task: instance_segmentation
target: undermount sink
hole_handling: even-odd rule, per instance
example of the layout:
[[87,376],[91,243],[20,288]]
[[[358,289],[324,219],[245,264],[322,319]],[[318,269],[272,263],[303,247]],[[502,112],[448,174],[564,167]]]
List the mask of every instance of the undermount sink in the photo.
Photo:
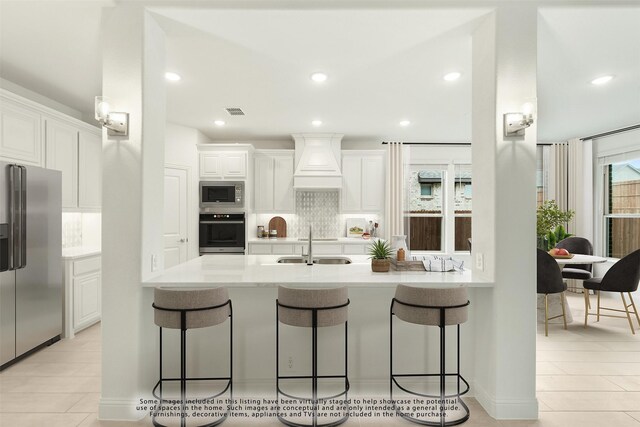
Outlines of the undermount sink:
[[[346,257],[319,257],[317,258],[313,258],[313,264],[349,264],[353,261]],[[306,263],[306,260],[302,257],[282,257],[277,260],[277,263],[283,263],[287,264],[289,263],[293,263],[297,264]]]

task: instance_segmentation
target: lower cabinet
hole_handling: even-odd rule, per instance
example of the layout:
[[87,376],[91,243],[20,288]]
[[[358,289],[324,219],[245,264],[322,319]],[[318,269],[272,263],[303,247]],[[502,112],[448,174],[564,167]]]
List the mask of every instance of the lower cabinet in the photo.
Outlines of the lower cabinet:
[[64,276],[65,280],[65,325],[64,330],[66,338],[71,338],[79,331],[100,321],[101,317],[101,257],[96,255],[65,260]]
[[[249,247],[248,254],[253,255],[300,255],[307,252],[307,244],[283,244],[249,243]],[[366,254],[369,243],[364,243],[353,244],[327,243],[314,243],[313,248],[313,255],[362,255]]]

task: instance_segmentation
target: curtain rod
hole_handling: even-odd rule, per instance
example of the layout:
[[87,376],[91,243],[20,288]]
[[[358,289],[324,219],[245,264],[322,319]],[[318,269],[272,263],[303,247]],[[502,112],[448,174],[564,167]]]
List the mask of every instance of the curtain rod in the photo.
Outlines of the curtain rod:
[[[451,143],[424,142],[409,142],[407,143],[403,143],[403,145],[428,145],[449,146],[471,146],[471,142]],[[538,145],[542,146],[546,145],[551,145],[554,143],[543,142],[539,142],[535,144]],[[388,145],[389,142],[383,140],[382,145]]]
[[579,138],[581,141],[608,136],[615,134],[624,132],[640,128],[640,124],[630,126],[610,131]]

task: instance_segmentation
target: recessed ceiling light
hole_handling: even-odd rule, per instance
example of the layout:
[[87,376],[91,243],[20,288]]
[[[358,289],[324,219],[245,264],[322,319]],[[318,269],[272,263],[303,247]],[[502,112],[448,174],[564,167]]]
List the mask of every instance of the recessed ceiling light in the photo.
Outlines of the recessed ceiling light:
[[166,72],[165,75],[166,80],[173,81],[177,81],[181,80],[181,76],[175,73],[171,72]]
[[602,85],[607,83],[613,79],[613,76],[609,75],[605,75],[594,79],[591,82],[591,84],[598,85]]
[[317,83],[321,83],[327,80],[327,75],[324,73],[320,72],[316,72],[311,75],[311,79],[315,82]]
[[408,120],[403,120],[399,122],[399,125],[405,127],[409,125],[410,125],[410,121]]
[[446,81],[454,81],[460,78],[461,77],[461,73],[459,72],[452,72],[443,76],[443,79]]
[[322,125],[322,121],[320,120],[313,120],[311,123],[312,125],[318,127],[316,126],[320,126]]
[[214,123],[216,126],[223,126],[225,125],[225,121],[221,120],[215,120]]

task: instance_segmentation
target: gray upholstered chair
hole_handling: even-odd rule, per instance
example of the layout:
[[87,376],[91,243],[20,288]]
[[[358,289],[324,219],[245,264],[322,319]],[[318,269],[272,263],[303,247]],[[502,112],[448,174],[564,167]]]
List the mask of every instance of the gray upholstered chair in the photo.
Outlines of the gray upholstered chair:
[[[565,306],[565,298],[564,291],[566,291],[567,287],[563,280],[559,265],[553,257],[543,250],[537,249],[537,294],[544,294],[545,306],[545,336],[548,336],[548,321],[559,317],[563,317],[564,329],[567,329]],[[548,315],[548,294],[560,293],[561,300],[562,314],[549,318]]]
[[[349,409],[348,398],[349,382],[347,372],[348,350],[348,306],[350,302],[348,298],[348,291],[346,287],[334,288],[311,289],[291,288],[279,286],[276,304],[276,390],[278,405],[277,418],[283,423],[289,426],[312,426],[316,427],[331,426],[336,426],[345,422],[349,417]],[[312,328],[312,375],[302,376],[281,375],[279,361],[280,337],[280,323],[296,327]],[[344,323],[344,374],[330,375],[318,375],[318,328],[343,325]],[[288,399],[295,399],[300,401],[306,406],[310,402],[312,407],[311,424],[305,424],[292,421],[279,412],[281,395]],[[318,413],[318,402],[329,399],[336,399],[345,396],[337,411],[345,414],[341,418],[324,423],[318,423],[318,418],[323,418]],[[344,390],[331,396],[318,397],[318,380],[327,378],[344,380]],[[281,383],[287,383],[289,379],[295,383],[301,380],[311,380],[311,396],[296,396],[282,390]]]
[[[639,249],[622,258],[611,267],[602,278],[594,278],[584,281],[583,285],[585,289],[595,290],[597,297],[597,309],[596,313],[590,313],[588,309],[590,308],[588,291],[585,294],[585,329],[587,325],[588,315],[595,315],[599,321],[600,316],[611,317],[627,318],[633,335],[635,333],[631,314],[634,314],[640,326],[640,316],[633,300],[631,293],[637,291],[640,278],[640,249]],[[602,307],[600,305],[600,291],[611,292],[619,292],[623,303],[624,310]],[[627,316],[620,316],[600,314],[600,310],[623,312]],[[631,302],[628,306],[624,294],[626,292]],[[629,311],[630,307],[634,311]]]
[[[470,413],[469,408],[461,398],[469,389],[469,384],[460,373],[460,324],[467,322],[469,301],[466,287],[452,287],[444,289],[423,288],[398,285],[390,309],[390,400],[395,402],[393,396],[394,385],[404,392],[422,398],[431,398],[449,406],[449,399],[456,399],[456,405],[463,409],[463,415],[455,419],[451,419],[445,408],[441,405],[438,411],[432,411],[440,414],[437,421],[411,415],[396,407],[396,413],[405,419],[416,424],[444,426],[457,425],[462,423],[469,419]],[[393,334],[393,316],[403,321],[414,324],[439,327],[440,333],[440,372],[435,374],[425,373],[407,373],[399,374],[395,373],[393,365],[393,351],[394,347]],[[452,373],[447,373],[445,364],[446,358],[446,341],[445,326],[457,326],[457,370]],[[413,380],[422,377],[427,378],[439,377],[439,395],[432,395],[415,392],[408,389],[407,385],[401,383],[401,378],[408,378]],[[456,377],[457,391],[447,393],[445,381],[447,377]],[[461,390],[461,380],[465,385],[465,390]]]
[[[158,403],[152,412],[152,422],[154,426],[164,426],[155,420],[162,410],[163,403],[172,399],[163,399],[163,385],[168,382],[180,381],[180,398],[181,406],[180,425],[185,425],[186,404],[187,400],[186,394],[187,382],[194,381],[222,381],[223,390],[204,399],[213,399],[229,391],[229,399],[233,399],[233,383],[232,379],[233,365],[233,355],[232,346],[233,338],[232,305],[226,288],[222,287],[214,288],[176,288],[160,287],[154,289],[154,322],[159,328],[160,333],[159,338],[160,345],[159,354],[159,379],[152,392]],[[186,355],[188,329],[204,328],[224,323],[229,318],[229,375],[222,377],[200,377],[196,378],[187,376]],[[163,328],[180,329],[180,378],[164,378],[163,373]],[[208,427],[217,425],[223,422],[228,416],[228,410],[224,415],[203,425]]]
[[[562,240],[554,247],[566,249],[570,253],[574,254],[593,255],[593,247],[590,241],[585,238],[572,236]],[[592,278],[592,264],[576,264],[562,269],[562,278],[569,279],[586,280]]]

